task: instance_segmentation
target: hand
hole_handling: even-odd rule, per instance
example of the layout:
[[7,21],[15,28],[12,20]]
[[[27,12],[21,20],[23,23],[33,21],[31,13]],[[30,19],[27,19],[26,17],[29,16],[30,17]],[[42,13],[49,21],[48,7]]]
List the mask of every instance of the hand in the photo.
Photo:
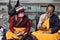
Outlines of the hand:
[[48,29],[45,27],[39,27],[40,30],[45,31]]
[[15,34],[18,36],[20,36],[24,34],[26,32],[24,31],[15,31]]
[[51,31],[45,31],[42,33],[47,34],[51,34]]
[[14,32],[16,35],[21,32],[19,31],[15,31]]

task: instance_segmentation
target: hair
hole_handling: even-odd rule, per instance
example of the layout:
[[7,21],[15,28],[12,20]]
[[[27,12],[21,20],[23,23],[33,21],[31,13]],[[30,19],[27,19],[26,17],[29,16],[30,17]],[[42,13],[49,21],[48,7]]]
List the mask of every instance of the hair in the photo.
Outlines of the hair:
[[53,13],[55,9],[55,6],[53,4],[49,4],[46,9],[47,11],[48,7],[52,7],[53,9]]
[[3,26],[0,26],[0,30],[2,27]]

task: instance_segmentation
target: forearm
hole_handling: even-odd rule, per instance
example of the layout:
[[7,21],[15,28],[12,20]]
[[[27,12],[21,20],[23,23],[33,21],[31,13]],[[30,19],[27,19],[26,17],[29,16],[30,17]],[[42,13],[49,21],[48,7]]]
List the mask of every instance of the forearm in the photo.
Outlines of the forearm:
[[14,33],[15,29],[14,30],[13,26],[11,26],[9,27],[10,31]]
[[29,32],[30,30],[30,21],[28,20],[26,27],[26,32]]
[[51,33],[55,33],[58,32],[59,28],[60,27],[55,27],[51,29]]
[[14,33],[15,30],[13,24],[14,26],[14,17],[13,15],[10,19],[9,29]]

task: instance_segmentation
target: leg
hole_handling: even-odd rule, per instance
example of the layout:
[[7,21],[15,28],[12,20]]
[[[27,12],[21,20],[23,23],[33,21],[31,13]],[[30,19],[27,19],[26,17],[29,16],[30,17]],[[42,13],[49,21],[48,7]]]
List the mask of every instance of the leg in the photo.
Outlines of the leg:
[[18,39],[21,37],[18,37],[13,33],[9,30],[8,31],[6,34],[6,38],[7,40],[11,40],[15,38]]

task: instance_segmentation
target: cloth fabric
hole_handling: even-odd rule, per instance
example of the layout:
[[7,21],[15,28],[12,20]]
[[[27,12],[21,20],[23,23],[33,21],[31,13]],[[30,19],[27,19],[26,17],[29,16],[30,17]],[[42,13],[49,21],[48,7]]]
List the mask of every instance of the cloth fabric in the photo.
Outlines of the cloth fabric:
[[[35,37],[39,40],[59,40],[59,34],[58,33],[50,34],[46,34],[42,33],[45,31],[38,30],[38,31],[32,33],[32,35],[37,36]],[[47,27],[47,30],[50,30],[50,27],[49,22],[50,18],[46,19],[44,19],[44,21],[42,25],[44,28],[44,26]]]
[[[15,38],[19,39],[23,36],[19,36],[19,37],[15,34],[10,31],[12,30],[8,30],[6,34],[6,39],[10,39]],[[14,29],[22,32],[22,31],[26,29],[24,28],[15,28],[14,26]]]
[[[58,32],[59,28],[60,30],[59,18],[58,16],[53,13],[50,17],[49,24],[50,22],[49,26],[50,24],[50,28],[53,28],[51,30],[52,32],[50,33],[54,33]],[[37,26],[38,29],[42,24],[44,20],[45,16],[46,17],[48,18],[47,14],[48,15],[46,12],[44,15],[43,13],[40,17],[39,22]]]
[[39,31],[41,30],[34,32],[31,34],[33,35],[39,40],[59,40],[60,35],[58,33],[50,34],[43,34],[43,31]]
[[[21,23],[17,26],[17,28],[20,27],[26,27],[26,29],[27,33],[30,29],[30,21],[24,14],[24,16]],[[10,17],[10,21],[9,28],[13,33],[15,30],[13,27],[17,24],[15,24],[16,20],[15,21],[15,16],[11,16],[13,17]],[[22,18],[18,17],[18,21],[22,20],[20,19]]]

